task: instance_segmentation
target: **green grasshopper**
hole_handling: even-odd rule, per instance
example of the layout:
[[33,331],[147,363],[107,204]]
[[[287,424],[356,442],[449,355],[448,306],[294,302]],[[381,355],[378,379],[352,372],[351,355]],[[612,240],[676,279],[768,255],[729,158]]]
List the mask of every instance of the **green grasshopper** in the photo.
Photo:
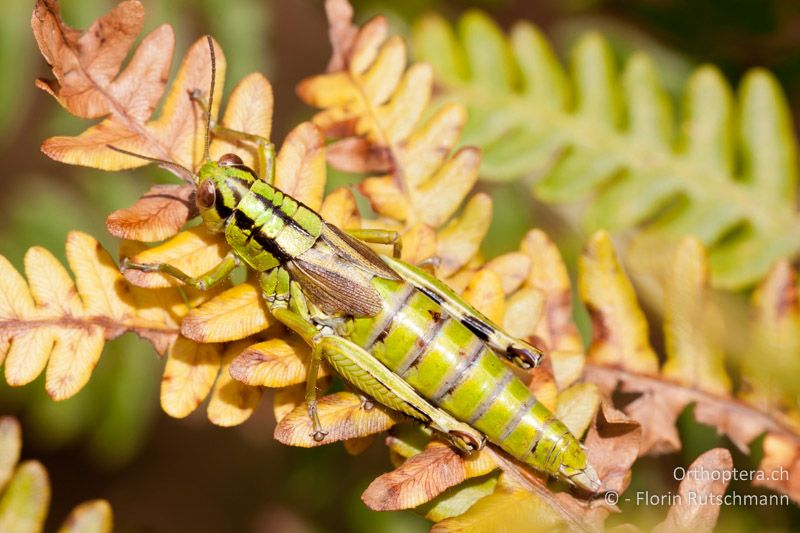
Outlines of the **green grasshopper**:
[[[322,441],[326,435],[316,411],[316,380],[320,362],[324,360],[348,383],[382,404],[419,421],[445,436],[458,449],[468,454],[482,448],[488,440],[519,461],[595,493],[601,485],[580,444],[563,423],[542,405],[497,354],[523,369],[538,365],[542,352],[522,340],[511,337],[428,272],[399,260],[400,242],[397,232],[377,230],[342,230],[324,221],[318,213],[274,187],[274,146],[266,139],[213,125],[209,111],[214,89],[214,54],[211,39],[212,79],[208,103],[196,92],[192,96],[206,112],[205,160],[196,174],[171,162],[151,159],[196,186],[196,204],[204,224],[211,232],[223,232],[231,250],[218,266],[200,277],[192,277],[168,264],[140,264],[124,260],[121,268],[166,273],[195,288],[207,289],[223,280],[242,262],[258,273],[263,297],[272,315],[304,340],[313,350],[307,381],[306,400],[315,440]],[[260,174],[246,166],[236,154],[225,154],[215,163],[208,155],[209,133],[236,136],[252,141],[257,145]],[[376,255],[364,242],[394,245],[393,258]]]

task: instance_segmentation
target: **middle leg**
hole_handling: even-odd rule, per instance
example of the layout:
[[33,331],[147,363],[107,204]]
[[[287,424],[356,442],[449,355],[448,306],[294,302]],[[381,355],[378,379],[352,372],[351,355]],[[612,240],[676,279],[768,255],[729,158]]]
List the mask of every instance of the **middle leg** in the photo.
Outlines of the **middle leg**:
[[[219,124],[212,118],[210,125],[211,132],[215,135],[246,140],[255,144],[258,161],[258,171],[260,179],[270,184],[274,184],[275,172],[275,165],[276,153],[274,144],[264,137],[256,134],[230,129]],[[199,105],[206,116],[209,112],[207,103],[202,97],[200,91],[192,91],[190,95],[191,99]]]
[[345,232],[358,239],[368,243],[392,245],[393,249],[393,257],[399,260],[402,250],[402,240],[400,234],[396,231],[376,229],[350,229]]

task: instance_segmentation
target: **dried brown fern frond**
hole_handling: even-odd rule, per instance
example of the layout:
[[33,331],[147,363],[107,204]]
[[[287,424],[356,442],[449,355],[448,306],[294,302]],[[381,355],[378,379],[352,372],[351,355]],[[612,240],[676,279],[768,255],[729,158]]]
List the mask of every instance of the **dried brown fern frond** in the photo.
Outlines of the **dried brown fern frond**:
[[[44,142],[42,148],[47,155],[61,161],[106,169],[132,168],[148,162],[113,150],[107,145],[166,160],[195,170],[203,155],[204,112],[190,98],[191,91],[208,89],[211,79],[211,61],[206,40],[199,40],[189,49],[167,95],[160,118],[148,120],[165,90],[174,42],[172,27],[163,25],[143,39],[124,71],[120,67],[142,25],[144,11],[139,1],[124,1],[82,33],[68,26],[61,19],[57,1],[40,0],[33,13],[32,25],[39,47],[53,69],[56,81],[37,81],[71,113],[82,118],[107,118],[76,137],[54,137]],[[128,330],[140,333],[168,356],[162,388],[162,406],[173,416],[187,416],[214,389],[208,415],[223,426],[240,422],[261,392],[230,382],[227,372],[217,382],[218,371],[229,363],[220,344],[201,345],[179,335],[182,319],[191,307],[217,294],[180,290],[160,277],[138,278],[128,271],[132,284],[122,278],[117,267],[107,254],[95,261],[98,276],[105,276],[102,287],[89,287],[95,300],[107,290],[110,309],[95,309],[97,305],[79,313],[64,306],[64,315],[75,316],[66,332],[94,326],[85,342],[93,341],[92,350],[77,349],[80,364],[58,370],[56,355],[68,347],[66,336],[57,343],[48,376],[48,390],[59,388],[49,378],[58,371],[76,382],[60,398],[73,393],[86,382],[104,341]],[[152,248],[130,241],[123,244],[121,255],[153,257],[166,247],[168,259],[188,270],[213,266],[225,242],[196,228],[177,234],[195,213],[193,185],[162,185],[153,187],[134,205],[111,214],[107,222],[109,232],[121,238],[150,242],[175,236],[163,245]],[[272,94],[270,84],[260,73],[245,77],[234,89],[220,125],[269,137],[272,115]],[[254,163],[254,147],[216,138],[209,149],[213,157],[234,148],[249,165]],[[47,355],[34,357],[35,368],[25,368],[24,380],[13,375],[8,382],[22,385],[41,371]],[[217,84],[224,83],[225,57],[215,42]],[[12,355],[6,365],[7,377],[16,369],[13,346],[23,341],[11,342]],[[50,323],[29,319],[26,327],[41,330]],[[32,312],[15,310],[9,318],[39,316]],[[75,253],[76,260],[91,261],[93,251]],[[1,328],[0,332],[6,341],[19,329]],[[220,99],[216,100],[210,112],[216,120]],[[298,167],[314,159],[299,155]],[[56,276],[60,288],[67,286],[63,276]],[[150,321],[140,325],[127,315]],[[88,267],[77,273],[81,291],[81,272],[91,273]],[[32,249],[31,257],[39,257],[38,249]],[[160,326],[167,334],[156,335]],[[46,345],[47,337],[37,336]]]
[[795,375],[799,360],[800,312],[795,274],[787,263],[779,263],[762,283],[753,300],[755,328],[761,333],[751,339],[750,356],[741,369],[742,386],[736,391],[724,363],[723,336],[735,333],[726,331],[709,290],[707,257],[701,244],[695,238],[687,238],[678,246],[666,292],[664,328],[666,360],[661,366],[650,343],[648,326],[638,305],[630,282],[621,267],[606,233],[598,233],[589,241],[581,261],[581,295],[593,319],[593,340],[588,353],[585,378],[597,384],[608,394],[618,389],[635,397],[623,410],[642,424],[643,438],[640,454],[662,454],[677,451],[682,446],[676,423],[679,414],[691,404],[697,421],[714,427],[744,453],[751,453],[750,446],[758,436],[766,433],[760,469],[764,472],[752,483],[775,488],[800,502],[798,485],[772,473],[782,468],[790,473],[800,465],[800,420],[792,389],[782,375]]
[[[437,189],[417,191],[397,198],[420,210],[429,204],[441,210],[433,217],[414,223],[408,217],[384,218],[369,224],[400,228],[406,239],[405,258],[413,263],[435,255],[442,260],[441,274],[450,275],[451,284],[463,290],[468,301],[499,321],[509,316],[507,327],[526,337],[535,335],[564,355],[553,359],[560,384],[565,390],[579,376],[581,355],[574,325],[564,321],[563,284],[567,278],[562,265],[559,279],[527,282],[534,263],[525,250],[501,257],[484,266],[477,252],[491,217],[488,197],[479,194],[468,203],[459,219],[444,226],[472,185],[477,158],[472,161],[465,185],[450,181],[462,171],[461,160],[446,159],[463,121],[460,113],[452,112],[457,121],[434,121],[431,130],[421,129],[418,155],[427,162],[426,172],[404,174],[424,182],[442,180]],[[226,290],[190,312],[182,324],[182,334],[170,348],[162,386],[162,406],[173,416],[187,416],[210,394],[209,415],[215,423],[229,425],[245,420],[260,397],[261,386],[281,387],[276,397],[276,410],[282,417],[277,436],[296,445],[309,445],[307,419],[297,385],[304,381],[308,347],[285,340],[286,332],[269,317],[251,280]],[[308,123],[297,127],[284,143],[277,160],[278,187],[319,211],[330,221],[344,228],[359,227],[366,223],[357,213],[353,196],[346,190],[335,191],[323,201],[325,149],[316,128]],[[192,275],[202,273],[219,261],[228,248],[223,241],[199,227],[181,232],[151,248],[130,244],[122,253],[137,262],[168,262]],[[321,412],[336,438],[351,440],[349,447],[353,452],[367,444],[369,435],[385,430],[401,420],[395,413],[367,404],[357,395],[341,393],[321,400]],[[170,235],[192,211],[167,194],[154,198],[152,192],[133,207],[112,216],[108,225],[126,236],[146,240]],[[266,84],[255,83],[252,90],[237,90],[231,98],[223,123],[228,127],[268,136],[271,95]],[[587,429],[600,401],[595,388],[583,385],[565,391],[559,413],[579,435]],[[544,403],[556,410],[558,386],[550,371],[542,371],[531,380],[531,386]],[[159,274],[126,271],[127,281],[148,289],[167,290],[176,283]],[[259,106],[261,120],[248,123],[234,121],[249,106]],[[463,478],[415,496],[420,501],[428,501],[446,488],[470,477],[466,470]],[[540,313],[525,312],[522,319],[518,310],[530,307],[548,314],[537,334]],[[429,144],[438,137],[442,127],[449,131],[445,144]],[[497,470],[498,460],[486,458],[488,470]],[[463,459],[450,451],[456,471]],[[539,268],[545,274],[554,269],[546,265]],[[211,153],[223,141],[215,138]],[[223,353],[220,343],[232,342]],[[539,480],[539,491],[549,491]],[[550,292],[560,301],[549,302]],[[180,200],[191,198],[182,190]],[[540,234],[532,234],[531,239],[543,239]],[[177,215],[164,222],[166,214]],[[458,166],[446,169],[454,160]]]
[[[692,331],[684,325],[709,315],[704,296],[702,249],[690,240],[675,264],[674,279],[687,281],[668,290],[668,364],[661,370],[648,342],[646,321],[605,234],[594,236],[584,254],[580,284],[582,296],[594,319],[594,340],[587,358],[572,317],[569,277],[555,245],[540,231],[529,232],[518,250],[486,262],[478,250],[491,222],[491,200],[483,193],[470,198],[457,218],[453,218],[475,181],[479,154],[471,149],[455,150],[465,119],[463,108],[453,104],[421,123],[431,92],[430,70],[424,65],[407,66],[403,41],[388,37],[385,20],[377,17],[358,30],[351,25],[347,3],[331,0],[333,55],[330,72],[300,84],[300,95],[323,109],[311,123],[302,123],[288,135],[277,156],[277,187],[321,213],[326,220],[344,229],[379,227],[398,230],[404,240],[403,260],[413,263],[436,259],[438,276],[513,335],[541,346],[548,355],[544,366],[523,376],[531,391],[581,438],[606,490],[621,493],[629,486],[632,463],[674,433],[674,414],[692,400],[701,408],[714,404],[717,418],[705,418],[745,445],[753,438],[747,431],[753,423],[777,437],[795,439],[797,434],[760,407],[748,407],[734,399],[711,331]],[[275,388],[276,438],[296,446],[315,446],[303,394],[310,351],[269,315],[253,276],[236,285],[181,303],[175,281],[158,273],[127,270],[123,279],[110,259],[102,261],[110,287],[125,287],[134,297],[132,316],[175,321],[162,347],[170,349],[162,381],[162,407],[174,417],[188,416],[209,396],[208,417],[218,425],[236,425],[250,417],[265,388]],[[416,508],[446,530],[487,522],[494,512],[513,525],[517,511],[529,521],[572,529],[599,530],[614,506],[578,497],[490,447],[470,457],[461,456],[417,425],[356,393],[340,392],[320,398],[320,415],[330,433],[325,442],[344,441],[349,452],[359,453],[384,431],[397,469],[376,479],[363,497],[375,509]],[[117,235],[141,242],[126,242],[121,253],[138,263],[166,262],[193,276],[206,272],[230,250],[224,239],[200,226],[180,231],[192,215],[190,186],[148,192],[136,205],[111,215],[108,228]],[[197,73],[211,65],[193,46],[164,106],[169,117],[183,117],[194,127],[178,130],[182,141],[169,147],[168,158],[194,170],[199,162],[197,148],[202,115],[189,99],[188,90],[205,90],[209,80]],[[273,96],[268,82],[258,74],[245,78],[231,94],[222,125],[269,137]],[[98,143],[97,130],[134,126],[111,111],[103,123],[74,140],[58,139],[64,160],[108,168],[135,162],[105,152]],[[335,166],[368,174],[359,186],[379,218],[362,218],[351,191],[342,188],[325,195],[326,159]],[[54,3],[41,0],[34,19],[60,33],[66,53],[47,56],[81,62],[76,33],[62,24]],[[616,386],[642,395],[637,402],[646,407],[656,393],[664,396],[667,408],[638,412],[635,401],[621,413],[607,399]],[[702,512],[676,505],[663,525],[708,523],[716,520],[716,506]],[[251,144],[214,138],[211,155],[233,150],[255,166]],[[49,88],[69,110],[94,116],[70,101],[67,81]],[[158,141],[161,121],[153,122],[143,115],[137,126]],[[724,452],[711,452],[703,460],[719,469],[731,468]],[[796,459],[775,445],[763,463]],[[680,489],[717,493],[726,487],[686,485]],[[741,415],[747,429],[730,429],[731,414]],[[773,284],[767,284],[759,301],[772,302]],[[326,368],[320,387],[326,389],[334,374]],[[140,150],[166,150],[156,142]],[[642,414],[663,416],[655,425]],[[7,293],[20,293],[18,279]],[[752,372],[754,390],[764,391]],[[758,401],[774,402],[760,391]],[[168,239],[151,247],[142,243]],[[145,134],[136,143],[151,142]]]
[[[149,119],[165,90],[175,42],[172,26],[162,25],[144,38],[125,69],[120,72],[122,64],[143,24],[144,8],[138,0],[127,0],[99,19],[85,33],[67,26],[61,19],[57,0],[38,0],[31,20],[32,28],[41,52],[52,69],[56,80],[37,80],[37,86],[54,96],[65,109],[76,116],[89,119],[105,117],[103,121],[75,137],[54,137],[45,141],[41,148],[48,156],[63,162],[113,170],[143,166],[148,162],[113,151],[108,145],[175,162],[191,168],[201,159],[203,138],[202,116],[188,97],[188,90],[209,86],[211,71],[205,40],[198,41],[188,51],[169,93],[160,117],[154,120]],[[224,79],[225,63],[223,54],[218,50],[217,72],[220,80]]]
[[70,232],[67,241],[67,255],[75,280],[50,252],[40,247],[31,248],[25,256],[26,281],[4,257],[0,256],[0,354],[4,360],[6,382],[17,387],[31,382],[46,369],[45,387],[49,395],[58,401],[69,398],[85,385],[96,365],[106,341],[130,331],[150,341],[159,353],[164,353],[178,334],[181,316],[186,313],[187,307],[179,293],[173,289],[150,292],[140,290],[125,281],[110,256],[94,238],[79,232]]
[[346,2],[330,1],[325,4],[331,18],[331,37],[334,53],[329,72],[306,79],[298,85],[297,92],[305,102],[323,109],[312,118],[327,137],[335,141],[328,148],[328,163],[339,169],[364,173],[380,173],[362,180],[359,187],[377,214],[401,223],[414,244],[402,258],[408,261],[418,261],[436,255],[440,258],[439,276],[449,277],[461,268],[476,252],[491,219],[491,203],[487,197],[478,194],[468,202],[461,218],[443,227],[457,210],[476,181],[480,158],[478,150],[471,147],[455,150],[466,120],[466,110],[459,104],[447,105],[427,120],[421,120],[431,98],[433,79],[430,65],[420,63],[407,66],[407,47],[399,36],[389,36],[387,20],[379,15],[357,30],[351,23],[352,10]]

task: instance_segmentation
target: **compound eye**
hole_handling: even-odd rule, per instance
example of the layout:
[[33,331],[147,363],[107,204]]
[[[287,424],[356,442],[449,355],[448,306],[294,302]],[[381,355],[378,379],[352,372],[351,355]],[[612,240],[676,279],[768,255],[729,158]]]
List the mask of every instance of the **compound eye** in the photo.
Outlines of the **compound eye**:
[[214,184],[211,180],[207,180],[202,182],[197,191],[197,204],[199,208],[207,209],[214,205],[216,193]]
[[235,154],[229,153],[225,154],[219,158],[218,163],[219,165],[224,167],[237,166],[243,165],[243,160]]

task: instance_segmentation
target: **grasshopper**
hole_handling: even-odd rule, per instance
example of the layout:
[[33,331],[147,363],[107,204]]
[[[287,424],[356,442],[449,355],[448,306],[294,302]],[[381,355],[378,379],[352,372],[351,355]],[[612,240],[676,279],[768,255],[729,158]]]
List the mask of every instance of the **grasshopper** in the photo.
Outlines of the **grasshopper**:
[[[348,383],[382,404],[430,426],[467,455],[482,448],[488,440],[519,461],[594,493],[601,484],[581,445],[563,423],[541,404],[501,358],[524,369],[538,365],[542,352],[522,340],[511,337],[425,270],[399,260],[400,240],[397,232],[378,230],[343,230],[324,221],[318,213],[273,186],[275,147],[265,138],[225,129],[212,123],[210,111],[214,88],[214,53],[211,39],[212,79],[208,103],[196,91],[192,97],[206,111],[205,160],[196,174],[169,161],[151,159],[196,186],[196,204],[203,222],[209,231],[224,233],[231,250],[215,269],[195,278],[168,264],[142,264],[123,260],[121,268],[165,273],[192,287],[207,289],[222,281],[242,262],[258,273],[263,297],[272,315],[311,346],[312,357],[307,379],[306,402],[315,440],[323,441],[326,435],[316,411],[316,380],[320,363],[323,359]],[[229,153],[212,162],[208,151],[210,134],[236,136],[255,142],[258,151],[259,173],[246,166],[237,155]],[[379,256],[364,243],[393,244],[393,257]]]

